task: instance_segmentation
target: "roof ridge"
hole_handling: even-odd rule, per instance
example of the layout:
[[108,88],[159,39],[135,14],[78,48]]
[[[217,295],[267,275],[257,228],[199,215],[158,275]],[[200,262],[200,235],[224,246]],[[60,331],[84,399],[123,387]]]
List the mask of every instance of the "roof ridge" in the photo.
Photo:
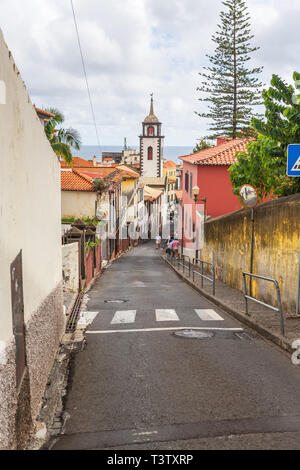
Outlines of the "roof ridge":
[[[227,142],[228,143],[233,142],[234,140],[236,141],[233,145],[229,147],[219,151],[212,155],[201,160],[201,162],[206,162],[204,161],[211,159],[209,158],[214,158],[226,152],[235,148],[236,147],[240,146],[242,142],[249,142],[252,140],[248,139],[232,139],[232,140]],[[217,148],[221,146],[214,146],[216,147],[211,147],[213,148]],[[209,150],[211,149],[207,149],[205,150]],[[222,143],[221,145],[223,145]]]
[[73,169],[72,171],[78,176],[83,179],[87,182],[91,184],[92,187],[93,185],[92,180],[93,182],[92,178],[87,175],[84,175],[84,174],[77,170]]
[[245,138],[240,138],[232,139],[226,143],[215,146],[208,149],[204,149],[196,153],[180,157],[179,158],[185,162],[191,163],[197,165],[225,165],[231,164],[235,162],[235,156],[236,152],[241,151],[247,151],[247,146],[250,141],[255,141],[255,137],[249,137]]

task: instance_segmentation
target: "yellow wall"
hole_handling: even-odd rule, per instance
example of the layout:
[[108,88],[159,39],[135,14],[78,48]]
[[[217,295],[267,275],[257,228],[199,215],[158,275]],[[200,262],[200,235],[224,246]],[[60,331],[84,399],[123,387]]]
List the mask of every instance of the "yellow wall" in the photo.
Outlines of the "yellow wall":
[[61,191],[62,218],[91,218],[95,217],[95,203],[97,200],[97,193],[93,192],[75,191]]
[[175,202],[175,189],[171,189],[173,184],[177,185],[176,184],[176,167],[172,168],[164,168],[163,176],[168,178],[168,194],[169,202]]
[[163,171],[163,175],[164,177],[168,177],[168,180],[173,180],[173,178],[176,182],[176,167],[172,168],[165,168],[164,166]]
[[[294,313],[296,306],[296,290],[298,267],[300,204],[300,194],[299,194],[261,204],[255,208],[254,249],[254,256],[253,273],[276,279],[279,283],[285,312]],[[242,271],[250,271],[251,222],[251,210],[246,209],[208,221],[205,225],[205,241],[201,256],[205,260],[211,260],[212,252],[215,252],[219,278],[231,286],[242,291],[243,287]],[[253,286],[253,293],[259,299],[277,306],[275,286],[267,281],[254,281]]]
[[126,195],[127,194],[132,192],[133,191],[134,191],[136,179],[127,179],[122,181],[122,194]]

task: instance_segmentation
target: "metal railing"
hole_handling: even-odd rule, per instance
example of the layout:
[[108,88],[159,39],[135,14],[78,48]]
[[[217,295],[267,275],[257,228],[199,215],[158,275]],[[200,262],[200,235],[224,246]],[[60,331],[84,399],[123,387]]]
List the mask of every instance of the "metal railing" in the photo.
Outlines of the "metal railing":
[[[248,300],[251,300],[257,303],[280,313],[280,325],[282,336],[286,335],[285,334],[284,323],[284,319],[282,305],[279,285],[277,280],[254,274],[243,272],[244,295],[245,299],[246,313],[248,316]],[[275,285],[277,297],[278,307],[275,307],[259,300],[249,295],[248,294],[246,276],[253,278],[259,279],[271,282]]]
[[[207,281],[212,282],[213,295],[215,296],[216,288],[216,274],[215,263],[213,262],[208,262],[201,259],[195,258],[193,260],[193,264],[194,266],[198,264],[199,262],[200,266],[201,272],[193,270],[193,282],[195,282],[195,274],[201,277],[201,287],[203,288],[204,279],[209,280]],[[212,277],[210,277],[204,274],[204,265],[211,266],[212,273]]]
[[[205,279],[212,283],[213,294],[215,297],[216,289],[216,268],[214,262],[208,262],[197,258],[193,258],[193,263],[188,255],[180,255],[176,258],[169,253],[167,255],[168,260],[175,266],[176,264],[178,270],[181,266],[184,275],[186,270],[190,279],[191,275],[194,283],[195,281],[195,276],[201,277],[201,286],[203,289],[203,280]],[[211,266],[211,277],[205,274],[204,273],[204,265]],[[199,263],[201,267],[201,272],[194,269],[193,268]]]
[[[191,262],[189,256],[185,255],[178,255],[177,261],[178,269],[181,265],[183,269],[183,275],[185,272],[185,267],[188,271],[189,277],[191,276]],[[187,259],[187,263],[185,262]]]
[[179,253],[177,258],[174,254],[167,253],[167,258],[171,264],[176,265],[179,270],[180,266],[182,267],[183,275],[185,272],[185,270],[187,270],[190,278],[191,274],[191,263],[190,258],[186,255],[179,255]]

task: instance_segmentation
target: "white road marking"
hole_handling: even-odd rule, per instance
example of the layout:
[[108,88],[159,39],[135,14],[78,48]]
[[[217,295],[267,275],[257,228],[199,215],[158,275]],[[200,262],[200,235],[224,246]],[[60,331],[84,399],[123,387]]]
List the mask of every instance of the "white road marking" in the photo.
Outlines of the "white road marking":
[[144,287],[142,288],[146,287],[146,284],[145,283],[141,281],[136,280],[131,283],[136,287]]
[[133,323],[135,322],[136,314],[136,310],[126,310],[128,311],[122,310],[124,311],[117,311],[114,316],[111,322],[111,324],[124,324]]
[[78,322],[78,325],[81,326],[85,326],[90,324],[93,323],[93,322],[99,313],[97,310],[97,312],[81,311],[80,314],[80,318]]
[[156,321],[160,322],[167,321],[179,321],[179,319],[177,315],[175,310],[171,309],[156,309]]
[[206,321],[224,321],[224,319],[213,310],[211,309],[195,309],[195,311],[201,320]]
[[241,328],[225,328],[203,327],[184,327],[180,327],[158,328],[138,329],[116,330],[91,331],[88,331],[85,333],[90,334],[102,334],[123,333],[146,332],[153,332],[168,331],[187,330],[185,329],[192,330],[199,330],[222,331],[227,331],[240,332],[245,331]]

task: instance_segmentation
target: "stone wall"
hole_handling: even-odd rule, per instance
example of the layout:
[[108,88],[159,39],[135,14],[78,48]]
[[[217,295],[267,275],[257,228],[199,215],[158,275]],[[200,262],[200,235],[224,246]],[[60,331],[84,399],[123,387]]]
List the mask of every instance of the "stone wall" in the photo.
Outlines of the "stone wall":
[[[296,303],[296,291],[298,268],[299,236],[300,230],[300,194],[299,194],[259,204],[254,210],[254,248],[253,273],[276,279],[279,283],[281,291],[283,306],[286,313],[295,313]],[[205,223],[205,241],[201,257],[210,262],[214,251],[216,257],[217,275],[222,281],[239,290],[243,291],[243,284],[242,271],[250,271],[251,231],[251,210],[247,209],[235,212],[228,215],[212,219]],[[261,300],[276,305],[276,294],[274,285],[264,281],[253,282],[253,294]]]

